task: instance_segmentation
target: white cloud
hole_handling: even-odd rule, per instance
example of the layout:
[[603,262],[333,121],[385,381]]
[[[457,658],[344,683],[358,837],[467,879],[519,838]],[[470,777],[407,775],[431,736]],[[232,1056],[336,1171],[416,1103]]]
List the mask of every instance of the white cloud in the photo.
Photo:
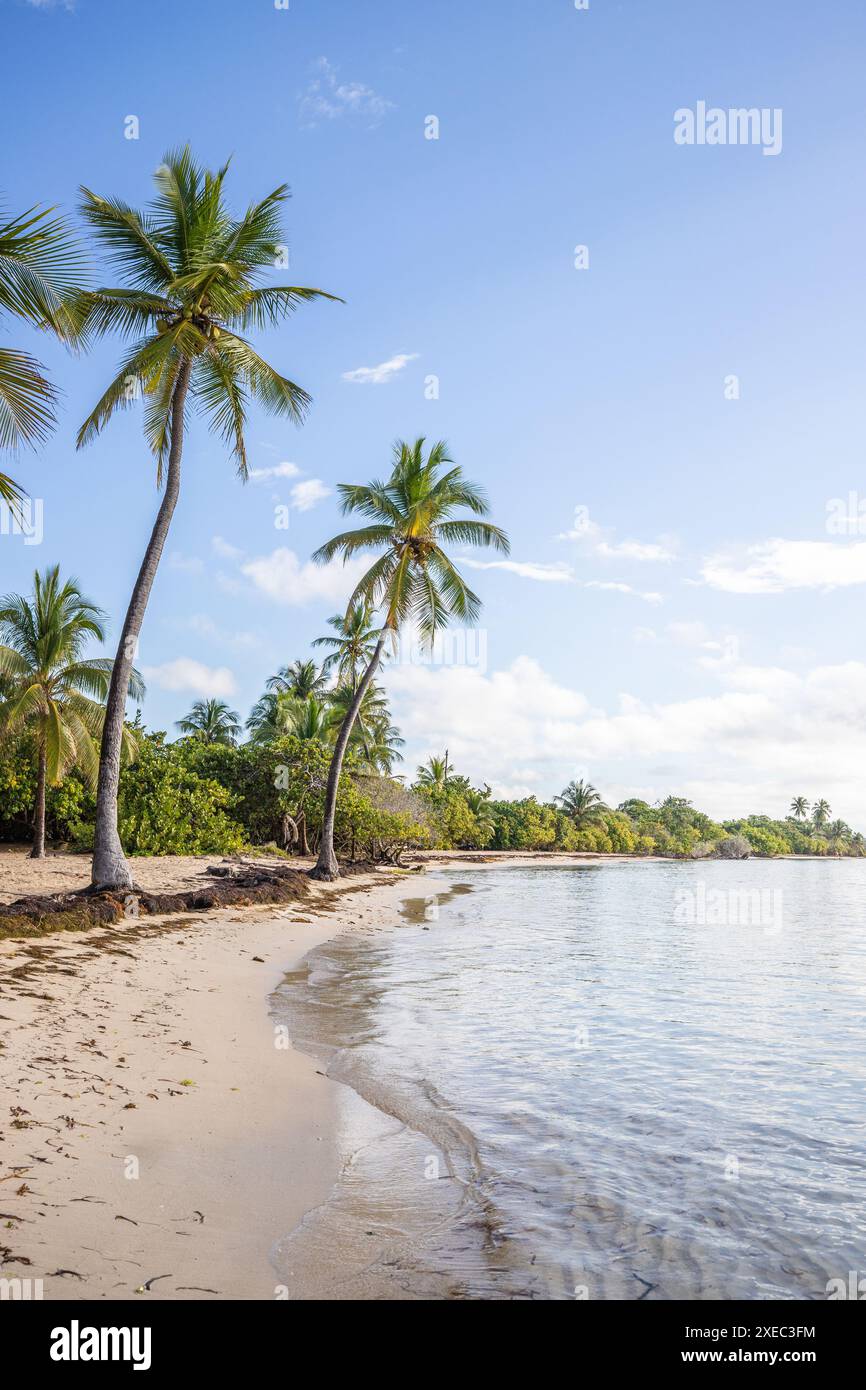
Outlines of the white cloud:
[[637,597],[651,604],[660,604],[665,600],[663,595],[653,591],[639,591],[627,583],[610,581],[591,580],[585,582],[584,587],[602,591],[614,592]]
[[828,541],[792,541],[775,538],[747,548],[742,557],[721,553],[705,557],[701,569],[702,578],[708,586],[728,592],[746,594],[780,593],[790,589],[817,588],[827,590],[866,583],[866,542],[847,543]]
[[241,650],[252,650],[258,648],[260,641],[251,631],[230,631],[222,628],[206,614],[193,614],[186,618],[171,621],[171,626],[178,630],[188,631],[219,645]]
[[[524,655],[505,670],[486,674],[468,667],[397,666],[386,674],[397,722],[408,739],[407,768],[447,746],[457,766],[479,784],[487,779],[498,793],[524,784],[544,797],[558,791],[582,767],[612,800],[641,793],[652,801],[671,792],[686,795],[711,814],[724,818],[760,811],[784,815],[792,795],[827,796],[835,813],[866,828],[866,792],[860,770],[866,760],[866,663],[852,662],[798,674],[779,668],[719,667],[720,689],[706,696],[651,705],[626,693],[612,710],[591,710],[585,696],[560,684],[535,661]],[[529,784],[526,767],[540,774],[540,782]]]
[[363,384],[386,384],[410,362],[419,358],[419,353],[399,354],[375,367],[362,367],[343,373],[343,380]]
[[370,566],[370,557],[361,555],[344,564],[338,559],[323,565],[300,561],[297,555],[288,548],[281,547],[267,555],[253,559],[241,565],[241,571],[259,591],[275,602],[290,606],[301,606],[312,601],[321,600],[345,604],[359,579]]
[[172,692],[189,692],[205,698],[225,697],[234,694],[236,687],[235,679],[231,670],[225,667],[211,668],[193,659],[181,657],[158,666],[143,668],[143,675],[147,683]]
[[62,9],[71,12],[75,10],[75,0],[27,0],[28,4],[35,8],[46,9]]
[[668,546],[658,543],[644,543],[627,540],[616,544],[605,541],[599,542],[595,548],[595,553],[603,558],[619,559],[640,562],[655,562],[668,563],[676,559],[676,555]]
[[296,477],[300,475],[301,469],[292,462],[284,461],[274,465],[250,469],[248,475],[250,481],[259,482]]
[[458,563],[462,566],[480,570],[502,570],[517,575],[522,578],[543,582],[564,583],[574,583],[574,575],[570,566],[559,562],[551,563],[522,562],[507,560],[485,562],[467,557],[461,557]]
[[243,556],[243,551],[237,547],[227,542],[220,536],[214,536],[211,542],[212,548],[215,554],[220,557],[226,559],[239,559]]
[[196,574],[204,571],[204,562],[198,557],[186,556],[180,552],[173,551],[169,554],[167,562],[169,568],[178,571]]
[[378,95],[373,89],[359,82],[340,82],[338,75],[338,69],[322,56],[315,65],[315,75],[301,96],[299,102],[299,115],[301,124],[309,128],[315,127],[320,120],[334,120],[346,116],[366,119],[370,128],[377,125],[394,106],[391,101]]
[[292,505],[301,512],[309,511],[321,501],[331,495],[331,490],[319,479],[311,478],[296,484],[292,487],[290,494]]

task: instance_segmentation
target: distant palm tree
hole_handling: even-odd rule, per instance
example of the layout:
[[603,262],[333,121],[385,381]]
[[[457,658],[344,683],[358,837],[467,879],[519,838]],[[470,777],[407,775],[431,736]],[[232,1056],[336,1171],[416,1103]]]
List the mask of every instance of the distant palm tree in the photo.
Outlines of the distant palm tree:
[[486,786],[484,792],[473,788],[465,796],[465,801],[476,820],[482,845],[486,845],[493,836],[496,826],[496,817],[490,802],[491,788]]
[[303,741],[311,741],[327,742],[330,726],[330,712],[328,706],[314,696],[311,696],[305,700],[295,702],[295,707],[290,718],[287,731]]
[[83,189],[82,213],[123,279],[122,288],[103,288],[81,297],[82,333],[94,337],[113,332],[135,339],[118,372],[79,431],[79,448],[93,440],[117,412],[144,396],[144,432],[157,463],[157,482],[166,486],[125,617],[108,698],[100,764],[92,877],[94,887],[129,887],[132,881],[117,829],[119,762],[128,675],[150,594],[178,498],[187,401],[189,397],[231,451],[242,479],[248,474],[245,438],[248,406],[253,399],[269,411],[300,423],[310,402],[307,392],[263,361],[242,332],[280,324],[299,304],[327,295],[316,289],[255,284],[264,273],[278,264],[283,237],[279,211],[289,192],[284,184],[236,218],[227,209],[223,190],[228,164],[215,172],[203,170],[187,148],[169,154],[156,173],[157,197],[145,214]]
[[850,828],[843,820],[836,820],[827,827],[827,837],[831,847],[838,855],[851,843],[852,833]]
[[268,744],[291,732],[293,723],[297,713],[298,702],[293,697],[286,694],[269,691],[262,695],[253,707],[245,726],[250,736],[250,742],[259,746]]
[[336,614],[327,621],[336,634],[319,637],[312,642],[313,647],[326,646],[332,649],[323,665],[323,674],[327,676],[336,671],[339,683],[355,690],[361,675],[372,659],[379,633],[367,604],[359,603],[351,606],[345,615]]
[[[50,330],[66,342],[73,341],[77,330],[69,309],[69,298],[81,288],[82,256],[63,219],[53,216],[55,208],[33,209],[0,225],[0,314],[5,313]],[[18,349],[0,348],[0,450],[15,450],[24,445],[35,446],[45,441],[56,422],[57,388],[48,381],[37,359]],[[0,471],[0,498],[19,516],[23,493],[19,485]]]
[[302,661],[298,660],[290,665],[282,668],[266,682],[267,689],[276,693],[288,694],[299,700],[307,700],[311,695],[319,699],[327,689],[327,678],[313,660]]
[[581,780],[569,782],[561,795],[554,797],[554,801],[560,803],[564,812],[573,822],[579,830],[593,821],[603,811],[608,809],[594,786]]
[[[61,583],[58,566],[35,574],[33,599],[10,593],[0,603],[0,668],[8,697],[0,705],[0,730],[4,735],[31,729],[36,739],[38,770],[32,858],[42,858],[45,852],[46,786],[57,784],[73,765],[95,786],[98,764],[95,740],[100,736],[104,715],[103,701],[108,689],[113,662],[103,658],[84,659],[81,653],[89,640],[104,641],[104,614],[83,596],[74,578]],[[138,700],[144,696],[144,685],[134,668],[128,678],[128,694]],[[136,743],[128,729],[124,729],[123,750],[127,759],[135,755]]]
[[[367,688],[359,706],[350,734],[348,746],[357,750],[369,770],[391,772],[394,761],[401,759],[399,750],[406,743],[392,724],[386,696],[379,686],[372,682]],[[338,734],[353,704],[355,692],[350,684],[336,686],[329,696],[330,721],[334,736]]]
[[791,814],[798,820],[805,818],[809,808],[809,804],[807,798],[802,796],[797,796],[792,801],[789,809]]
[[[473,622],[480,610],[480,602],[451,562],[444,547],[451,544],[489,546],[508,554],[509,544],[503,530],[480,518],[489,512],[485,495],[453,464],[443,441],[430,448],[425,459],[423,437],[412,444],[397,442],[390,478],[365,485],[339,485],[343,514],[360,513],[372,524],[333,537],[314,554],[314,560],[325,564],[341,554],[345,560],[371,548],[381,552],[357,584],[348,602],[347,613],[358,603],[384,610],[381,631],[337,738],[329,772],[318,861],[311,876],[330,882],[340,876],[333,841],[337,794],[344,755],[360,704],[378,666],[387,636],[395,638],[402,624],[415,623],[423,641],[431,644],[437,632],[454,620]],[[472,516],[454,516],[465,508]]]
[[202,699],[194,702],[190,711],[183,719],[177,721],[176,726],[184,735],[192,736],[198,741],[209,744],[235,745],[241,731],[240,717],[237,711],[232,710],[225,701],[218,699]]
[[416,775],[416,785],[426,789],[444,793],[447,787],[449,766],[447,752],[443,758],[432,756],[428,759],[427,763],[419,766]]
[[831,809],[829,804],[826,800],[822,799],[814,804],[812,811],[812,817],[813,823],[816,827],[820,828],[826,825],[829,820],[831,813]]

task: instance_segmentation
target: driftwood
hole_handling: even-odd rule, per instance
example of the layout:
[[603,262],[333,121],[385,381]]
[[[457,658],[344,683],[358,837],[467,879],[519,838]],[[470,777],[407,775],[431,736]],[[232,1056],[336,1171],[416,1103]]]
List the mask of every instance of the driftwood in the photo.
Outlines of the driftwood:
[[50,896],[28,896],[9,904],[0,904],[0,938],[14,936],[36,936],[64,930],[85,930],[91,927],[137,917],[212,910],[223,907],[286,903],[306,897],[310,887],[307,875],[299,870],[277,865],[270,867],[240,863],[228,864],[208,869],[207,873],[219,881],[181,892],[160,894],[137,889],[123,893],[80,891]]

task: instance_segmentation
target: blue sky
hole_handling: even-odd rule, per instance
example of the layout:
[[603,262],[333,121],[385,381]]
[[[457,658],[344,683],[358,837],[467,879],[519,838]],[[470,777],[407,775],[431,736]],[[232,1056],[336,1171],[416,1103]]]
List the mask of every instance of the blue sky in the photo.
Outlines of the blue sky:
[[[586,774],[609,796],[687,794],[719,816],[784,810],[792,794],[827,795],[839,816],[866,824],[866,658],[859,610],[866,581],[866,523],[828,531],[828,504],[859,490],[864,499],[863,71],[866,12],[853,0],[710,4],[551,0],[417,5],[310,0],[199,3],[0,0],[9,108],[16,113],[0,185],[10,211],[43,201],[74,208],[78,184],[142,205],[166,148],[189,140],[203,162],[234,160],[230,191],[238,207],[285,180],[294,190],[287,214],[292,280],[344,295],[346,305],[312,305],[259,344],[270,360],[314,394],[311,418],[300,432],[254,413],[248,440],[258,479],[242,488],[216,440],[192,423],[180,507],[143,631],[139,663],[148,675],[147,723],[169,730],[198,694],[224,694],[245,716],[272,669],[301,655],[350,591],[347,575],[308,569],[310,552],[338,526],[333,486],[385,473],[395,437],[445,437],[470,476],[484,484],[512,542],[512,568],[466,569],[485,602],[483,642],[435,667],[404,663],[387,674],[397,718],[408,738],[407,767],[447,744],[461,769],[507,793],[547,795]],[[45,505],[42,544],[0,534],[0,587],[26,589],[34,567],[59,561],[111,614],[116,632],[159,497],[135,412],[117,419],[94,445],[76,455],[73,435],[117,363],[121,345],[107,341],[81,361],[15,327],[15,341],[38,351],[65,392],[60,426],[49,447],[10,468]],[[782,110],[783,148],[675,144],[675,112],[698,105]],[[273,526],[278,504],[291,506],[289,531]],[[424,139],[428,116],[439,118],[439,140]],[[126,117],[138,117],[139,139],[124,138]],[[576,246],[588,247],[589,268],[575,268]],[[440,397],[428,400],[424,382],[436,375]]]

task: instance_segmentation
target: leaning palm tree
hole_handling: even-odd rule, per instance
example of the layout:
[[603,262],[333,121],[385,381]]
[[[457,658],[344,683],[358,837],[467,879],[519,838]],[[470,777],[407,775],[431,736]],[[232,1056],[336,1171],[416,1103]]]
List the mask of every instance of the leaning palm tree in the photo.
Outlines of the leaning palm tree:
[[804,819],[808,812],[809,806],[807,798],[802,796],[798,796],[793,798],[790,805],[789,812],[795,819],[800,820]]
[[336,671],[339,684],[347,686],[354,692],[362,674],[372,658],[378,635],[369,606],[363,603],[353,604],[345,615],[336,614],[327,621],[334,633],[316,639],[311,643],[314,647],[325,646],[331,649],[323,664],[322,670],[325,677]]
[[301,661],[297,660],[288,666],[280,668],[276,675],[269,677],[266,683],[268,690],[278,693],[287,694],[298,700],[305,701],[311,697],[320,698],[327,689],[327,679],[323,671],[320,671],[314,660]]
[[[394,761],[402,757],[398,750],[405,744],[398,731],[392,724],[387,699],[380,687],[371,682],[359,704],[347,746],[355,749],[368,770],[390,771]],[[350,684],[336,686],[329,696],[329,720],[333,736],[337,735],[347,716],[355,698],[355,691]]]
[[814,825],[819,829],[825,826],[829,820],[831,813],[831,809],[829,804],[825,799],[821,799],[812,807],[812,820]]
[[850,845],[852,837],[851,829],[844,821],[837,819],[827,826],[827,835],[830,846],[837,855],[842,853]]
[[565,813],[579,830],[590,823],[603,811],[607,808],[596,788],[580,779],[569,783],[561,795],[554,797],[554,801],[559,803]]
[[[480,611],[480,599],[470,590],[444,550],[452,544],[491,546],[506,554],[510,546],[502,529],[481,519],[489,510],[485,494],[465,478],[461,468],[453,465],[444,441],[424,452],[425,442],[422,437],[413,444],[397,442],[390,478],[365,485],[339,485],[343,514],[358,513],[371,524],[337,535],[315,552],[313,560],[323,564],[342,554],[344,561],[368,549],[382,552],[355,586],[346,611],[359,602],[382,612],[382,626],[373,652],[336,739],[327,785],[319,857],[311,876],[331,882],[340,875],[333,844],[336,803],[343,758],[358,710],[377,669],[387,637],[395,640],[402,624],[415,623],[423,641],[431,645],[438,631],[454,619],[471,623]],[[459,511],[469,511],[470,516],[454,516]]]
[[83,189],[82,213],[122,279],[121,288],[102,288],[81,297],[82,331],[93,338],[112,332],[134,339],[118,373],[78,432],[79,448],[93,440],[117,412],[144,397],[144,431],[157,465],[157,483],[166,487],[126,613],[110,688],[101,751],[92,878],[94,888],[131,885],[131,877],[116,827],[120,748],[128,674],[148,601],[179,493],[181,460],[188,401],[192,401],[229,448],[242,479],[248,474],[245,435],[248,405],[254,400],[273,413],[300,424],[311,400],[305,391],[261,359],[243,332],[281,323],[299,304],[319,297],[336,298],[314,289],[256,284],[264,272],[277,264],[282,243],[280,209],[289,192],[284,184],[236,218],[229,212],[223,193],[228,164],[213,173],[200,168],[187,148],[170,154],[156,173],[157,197],[144,214]]
[[[34,208],[0,225],[0,314],[5,313],[51,331],[69,343],[76,336],[76,326],[69,308],[70,297],[80,289],[82,262],[80,251],[62,218],[54,216],[55,208]],[[11,450],[44,443],[55,424],[58,393],[35,358],[20,349],[0,348],[0,449]],[[24,493],[18,484],[0,471],[0,498],[19,516]]]
[[[0,733],[32,732],[35,737],[38,765],[32,858],[42,858],[45,852],[46,786],[57,784],[71,767],[76,765],[87,780],[95,786],[98,763],[96,744],[104,723],[104,700],[108,690],[113,663],[107,659],[82,657],[84,648],[90,640],[104,641],[104,614],[83,596],[74,578],[61,583],[58,566],[35,575],[32,600],[12,593],[0,601],[0,667],[8,695],[0,706]],[[141,699],[145,688],[138,673],[131,669],[127,684],[130,697]],[[123,754],[132,757],[137,744],[127,728],[123,730]]]
[[189,713],[182,719],[176,722],[176,727],[185,735],[207,744],[218,744],[234,746],[241,732],[240,716],[237,711],[232,710],[225,701],[211,698],[198,700],[194,702]]

